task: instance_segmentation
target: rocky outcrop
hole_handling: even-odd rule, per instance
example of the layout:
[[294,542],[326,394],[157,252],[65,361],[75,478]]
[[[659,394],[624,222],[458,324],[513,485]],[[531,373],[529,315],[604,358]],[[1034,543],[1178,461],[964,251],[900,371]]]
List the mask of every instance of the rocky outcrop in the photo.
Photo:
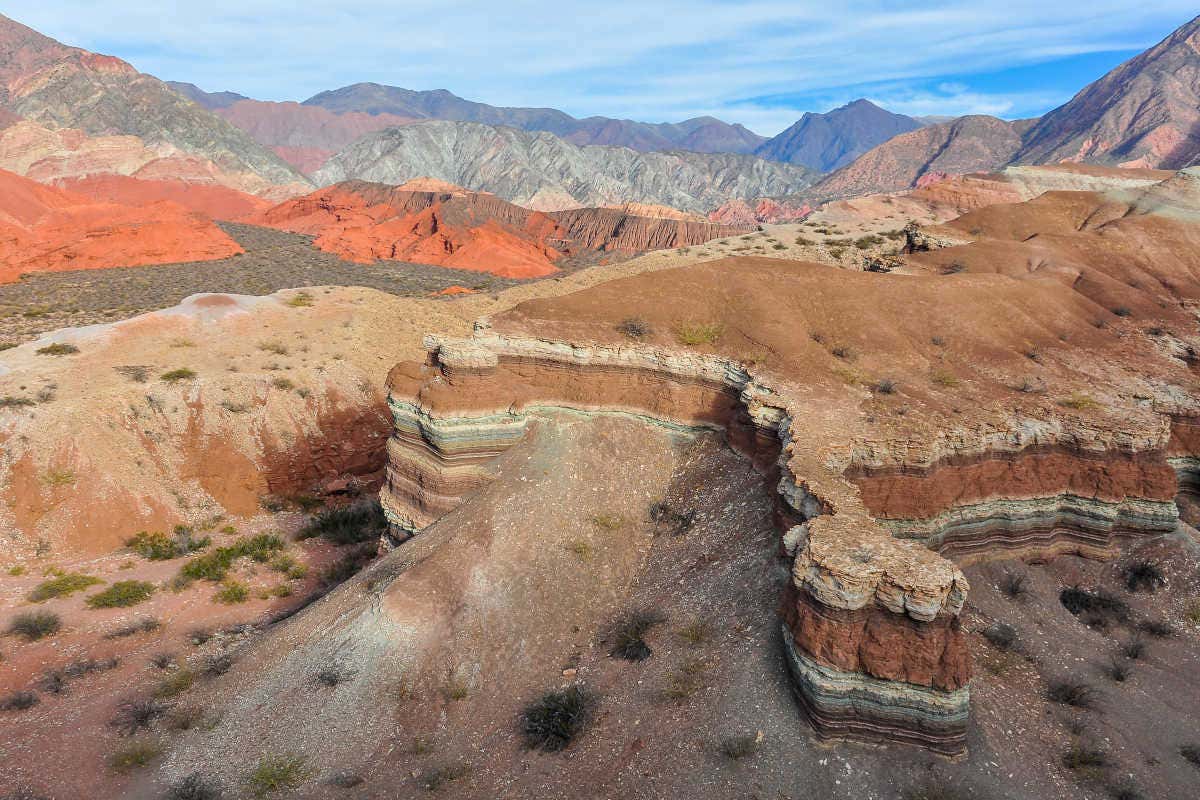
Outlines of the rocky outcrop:
[[807,113],[786,130],[765,142],[754,151],[755,155],[772,160],[803,165],[821,172],[830,172],[848,164],[867,151],[895,136],[921,127],[921,123],[910,117],[889,112],[864,99],[860,99],[826,113]]
[[220,259],[243,252],[242,248],[208,219],[167,200],[136,206],[97,201],[37,183],[0,170],[0,283],[12,282],[25,272],[110,268]]
[[944,753],[957,753],[964,747],[970,664],[957,618],[969,586],[957,568],[920,545],[892,538],[857,505],[852,487],[825,467],[801,479],[795,471],[805,457],[795,443],[807,433],[790,418],[781,398],[753,378],[741,365],[722,358],[659,351],[649,348],[573,344],[495,335],[484,324],[472,341],[429,339],[430,363],[398,365],[389,376],[389,402],[395,424],[382,499],[396,545],[452,509],[488,479],[486,461],[522,440],[529,419],[547,408],[636,415],[671,427],[720,429],[768,473],[780,469],[781,518],[793,521],[783,541],[793,559],[793,580],[783,601],[784,635],[797,694],[819,734],[917,743]]
[[371,133],[331,158],[313,177],[318,183],[329,184],[352,179],[398,184],[417,177],[429,176],[474,190],[491,192],[513,203],[540,210],[559,210],[583,206],[603,206],[633,202],[659,204],[694,212],[706,212],[733,198],[750,199],[798,193],[812,183],[816,175],[806,168],[772,162],[746,155],[675,152],[642,153],[622,147],[579,147],[549,133],[535,133],[468,122],[428,121]]
[[746,233],[750,226],[735,224],[716,224],[709,222],[632,215],[621,210],[588,208],[553,212],[547,214],[565,229],[567,238],[575,247],[599,251],[617,251],[631,253],[691,246],[715,239]]
[[340,115],[362,113],[376,116],[395,115],[412,119],[428,119],[470,122],[552,133],[576,145],[601,145],[625,147],[640,151],[684,150],[698,152],[750,153],[765,140],[739,124],[729,124],[711,117],[700,117],[677,123],[648,123],[599,117],[577,119],[559,110],[546,108],[497,107],[463,99],[445,90],[417,91],[371,83],[359,83],[318,94],[304,102],[304,106],[324,108]]
[[745,232],[746,228],[682,220],[633,216],[613,209],[581,209],[547,214],[522,208],[491,194],[466,191],[440,182],[411,182],[405,186],[429,186],[431,190],[414,190],[350,180],[286,202],[247,219],[258,224],[315,236],[314,246],[352,261],[399,260],[475,270],[516,278],[540,277],[557,271],[561,262],[587,253],[618,252],[630,254],[647,250],[688,246]]
[[1043,163],[1067,160],[1120,166],[1165,169],[1178,169],[1193,165],[1200,156],[1200,16],[1185,24],[1156,46],[1122,64],[1078,93],[1071,101],[1048,113],[1030,130],[1015,160],[1023,163]]
[[759,224],[776,224],[802,221],[813,213],[813,208],[806,203],[795,204],[789,201],[764,198],[751,204],[743,200],[731,200],[708,214],[708,219],[713,222],[731,225],[753,226]]

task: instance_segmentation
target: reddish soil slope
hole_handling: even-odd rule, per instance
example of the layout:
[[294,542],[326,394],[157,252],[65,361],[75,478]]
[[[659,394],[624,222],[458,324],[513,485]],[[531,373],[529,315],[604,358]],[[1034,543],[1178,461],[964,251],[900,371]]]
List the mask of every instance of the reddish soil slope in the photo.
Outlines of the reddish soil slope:
[[133,206],[144,206],[167,200],[213,219],[232,220],[270,208],[272,203],[259,197],[219,185],[190,183],[182,180],[152,180],[110,174],[63,180],[57,184],[70,192],[88,197],[94,200]]
[[173,202],[163,201],[141,207],[94,201],[87,197],[37,183],[8,172],[0,171],[0,283],[12,282],[25,272],[107,268],[217,259],[240,253],[243,249],[211,222]]

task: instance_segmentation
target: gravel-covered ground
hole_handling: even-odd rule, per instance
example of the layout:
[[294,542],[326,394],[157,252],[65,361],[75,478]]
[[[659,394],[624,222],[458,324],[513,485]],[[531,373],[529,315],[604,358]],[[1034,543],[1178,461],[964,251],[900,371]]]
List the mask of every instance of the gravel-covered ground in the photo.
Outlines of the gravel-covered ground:
[[223,229],[239,242],[247,252],[227,259],[144,267],[29,274],[14,284],[0,285],[0,343],[20,343],[48,330],[119,320],[146,311],[173,306],[191,294],[207,292],[265,295],[281,289],[327,285],[365,286],[401,296],[426,296],[455,285],[492,293],[519,282],[485,273],[397,261],[358,264],[312,248],[310,237],[245,224],[219,223]]

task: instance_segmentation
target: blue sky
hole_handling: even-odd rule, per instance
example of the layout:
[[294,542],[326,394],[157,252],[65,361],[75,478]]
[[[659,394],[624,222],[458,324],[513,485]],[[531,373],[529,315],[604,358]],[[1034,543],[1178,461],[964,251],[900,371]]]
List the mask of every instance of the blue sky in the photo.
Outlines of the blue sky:
[[140,69],[166,79],[191,81],[210,91],[228,89],[266,100],[302,100],[322,90],[366,80],[418,89],[445,88],[467,98],[495,104],[557,107],[577,116],[598,115],[668,122],[708,113],[772,136],[807,111],[825,111],[863,95],[895,111],[916,115],[987,113],[1009,118],[1038,115],[1068,99],[1085,84],[1164,37],[1196,15],[1195,0],[1059,2],[955,0],[915,3],[892,0],[843,0],[837,4],[799,0],[610,0],[606,2],[478,2],[474,0],[355,0],[304,7],[289,0],[207,0],[203,3],[153,0],[55,0],[37,5],[0,0],[0,11],[63,42],[122,57]]

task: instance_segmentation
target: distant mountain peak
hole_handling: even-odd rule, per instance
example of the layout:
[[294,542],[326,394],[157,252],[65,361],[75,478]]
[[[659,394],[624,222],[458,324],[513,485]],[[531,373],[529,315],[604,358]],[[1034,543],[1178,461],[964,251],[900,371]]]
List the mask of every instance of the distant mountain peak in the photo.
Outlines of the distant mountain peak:
[[885,110],[865,98],[860,98],[826,113],[807,112],[789,128],[756,149],[755,154],[767,159],[802,165],[825,172],[834,170],[849,163],[863,153],[897,135],[921,127],[920,123],[912,118]]

